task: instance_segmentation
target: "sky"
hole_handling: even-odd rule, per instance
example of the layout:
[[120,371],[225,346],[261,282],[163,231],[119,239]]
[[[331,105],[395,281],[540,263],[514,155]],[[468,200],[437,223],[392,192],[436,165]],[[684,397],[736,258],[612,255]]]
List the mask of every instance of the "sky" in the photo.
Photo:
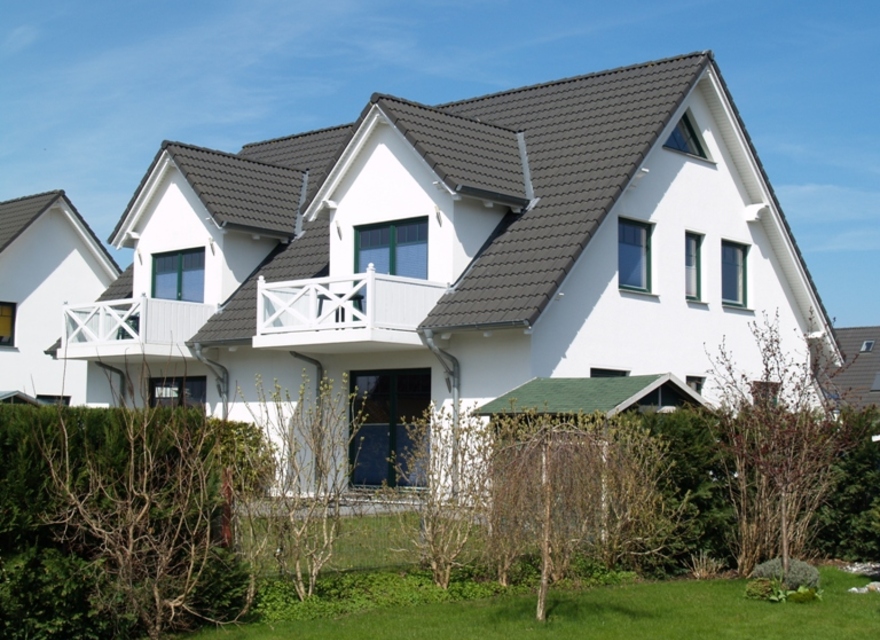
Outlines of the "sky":
[[[235,152],[244,144],[354,121],[375,91],[430,105],[711,48],[758,152],[830,317],[840,327],[880,324],[880,4],[873,0],[631,0],[622,4],[603,1],[443,0],[210,0],[105,0],[0,2],[0,201],[62,188],[102,241],[108,238],[164,139]],[[123,268],[130,263],[130,252],[111,252]]]

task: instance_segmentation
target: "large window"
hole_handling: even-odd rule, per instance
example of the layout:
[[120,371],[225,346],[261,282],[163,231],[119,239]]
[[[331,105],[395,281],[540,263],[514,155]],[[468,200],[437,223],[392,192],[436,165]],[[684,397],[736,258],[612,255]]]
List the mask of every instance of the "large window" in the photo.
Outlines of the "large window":
[[725,304],[745,307],[747,303],[747,260],[748,246],[737,243],[722,241],[722,302]]
[[204,302],[205,264],[205,248],[187,250],[153,255],[154,265],[153,298],[198,302]]
[[701,250],[702,236],[694,233],[686,233],[685,246],[685,267],[686,279],[685,283],[686,297],[689,300],[699,301],[701,298]]
[[425,218],[378,225],[372,225],[356,229],[356,246],[355,271],[359,273],[365,272],[369,264],[373,264],[377,273],[396,275],[422,279],[427,279],[428,271],[428,222]]
[[195,407],[204,406],[206,402],[207,386],[206,376],[195,376],[191,377],[150,378],[150,396],[149,400],[150,406],[181,407],[179,406]]
[[397,471],[394,460],[404,461],[412,446],[407,426],[415,419],[421,418],[430,405],[431,378],[429,369],[414,370],[363,372],[352,372],[351,377],[352,392],[356,394],[355,414],[361,413],[363,422],[353,438],[350,453],[352,465],[352,484],[364,486],[379,486],[385,484],[390,486],[423,485],[424,481],[412,470],[407,471],[407,477],[402,477]]
[[0,302],[0,346],[14,346],[15,342],[15,326],[16,304],[8,302]]
[[619,224],[618,258],[619,274],[619,284],[620,288],[642,291],[650,291],[651,285],[650,260],[650,245],[651,225],[634,221],[620,219]]

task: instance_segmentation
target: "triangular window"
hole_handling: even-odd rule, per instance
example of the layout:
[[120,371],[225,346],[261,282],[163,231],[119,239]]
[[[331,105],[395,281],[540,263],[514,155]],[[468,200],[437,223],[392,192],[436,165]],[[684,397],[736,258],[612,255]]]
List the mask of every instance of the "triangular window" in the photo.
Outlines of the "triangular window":
[[706,152],[688,114],[684,114],[663,146],[665,147],[700,157],[707,158]]

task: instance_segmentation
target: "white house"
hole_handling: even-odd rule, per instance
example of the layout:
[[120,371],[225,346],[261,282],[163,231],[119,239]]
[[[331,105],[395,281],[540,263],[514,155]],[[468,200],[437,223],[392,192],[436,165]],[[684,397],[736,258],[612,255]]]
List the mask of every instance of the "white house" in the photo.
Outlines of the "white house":
[[119,268],[62,190],[0,202],[0,394],[15,392],[47,402],[83,404],[87,401],[87,387],[99,388],[106,383],[97,367],[90,368],[95,379],[88,380],[89,368],[86,362],[54,360],[44,352],[58,339],[60,325],[59,318],[64,301],[81,299],[95,299],[119,276]]
[[758,377],[759,359],[749,325],[764,312],[779,315],[782,336],[798,349],[796,334],[806,335],[830,356],[838,356],[827,315],[712,55],[701,52],[435,106],[375,93],[355,123],[247,145],[237,155],[165,142],[112,235],[111,244],[136,250],[132,273],[115,289],[120,299],[66,308],[62,351],[69,359],[97,361],[115,367],[146,402],[205,401],[213,414],[248,420],[258,397],[254,377],[296,391],[305,369],[312,380],[325,374],[338,381],[344,374],[369,401],[354,483],[395,482],[388,455],[406,446],[402,423],[432,402],[484,404],[535,378],[568,379],[615,375],[668,374],[715,399],[709,356],[723,343]]

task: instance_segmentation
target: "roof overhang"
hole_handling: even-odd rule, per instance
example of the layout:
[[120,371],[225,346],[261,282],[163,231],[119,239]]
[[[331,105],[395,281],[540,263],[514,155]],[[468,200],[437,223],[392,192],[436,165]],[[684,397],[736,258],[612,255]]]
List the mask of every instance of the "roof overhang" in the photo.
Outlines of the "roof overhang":
[[110,240],[111,245],[118,249],[125,248],[133,248],[136,244],[139,236],[135,229],[159,191],[167,175],[177,167],[171,155],[166,149],[162,149],[155,160],[143,182],[139,187]]

